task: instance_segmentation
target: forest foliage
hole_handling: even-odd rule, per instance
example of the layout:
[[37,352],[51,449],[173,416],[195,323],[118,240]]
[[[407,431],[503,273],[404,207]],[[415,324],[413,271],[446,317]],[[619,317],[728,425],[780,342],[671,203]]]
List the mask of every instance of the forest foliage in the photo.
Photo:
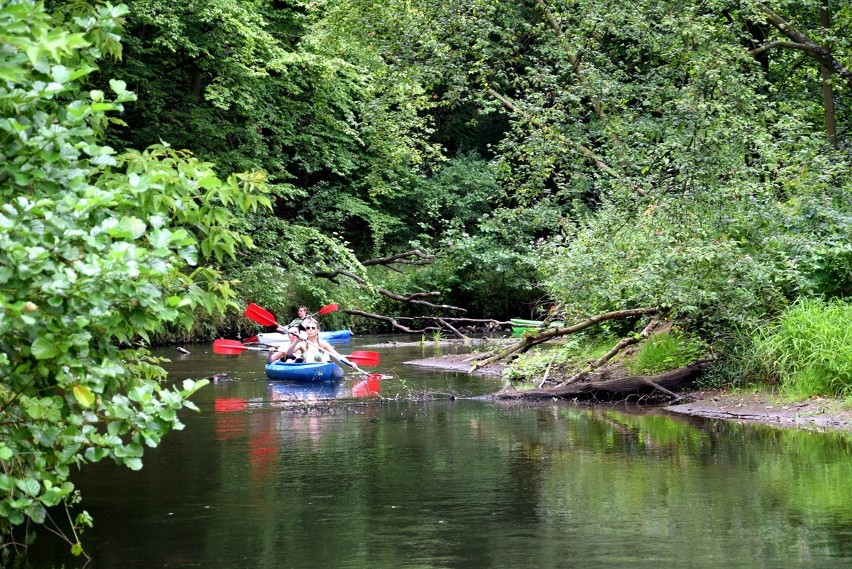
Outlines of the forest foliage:
[[[407,295],[431,292],[475,318],[541,317],[555,304],[569,321],[609,311],[656,306],[684,330],[724,347],[806,298],[845,299],[852,293],[852,158],[850,154],[852,5],[828,0],[735,1],[483,0],[212,0],[128,0],[119,6],[94,0],[5,0],[0,11],[1,168],[0,173],[0,361],[3,422],[0,527],[5,537],[26,520],[45,522],[46,507],[75,500],[69,467],[108,457],[138,468],[143,449],[180,424],[175,413],[198,384],[167,390],[143,346],[152,339],[209,337],[245,324],[239,308],[252,301],[280,313],[336,301],[347,308],[416,317],[424,309],[378,294],[383,289]],[[429,265],[367,264],[414,248],[433,256]],[[357,277],[318,278],[316,274],[342,271]],[[92,426],[104,420],[108,434]]]

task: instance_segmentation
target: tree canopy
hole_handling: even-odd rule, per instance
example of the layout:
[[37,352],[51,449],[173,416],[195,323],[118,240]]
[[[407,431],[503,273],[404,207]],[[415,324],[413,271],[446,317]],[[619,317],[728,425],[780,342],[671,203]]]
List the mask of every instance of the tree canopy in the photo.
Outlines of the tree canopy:
[[2,406],[0,531],[6,536],[27,519],[43,523],[48,507],[75,500],[69,467],[108,457],[138,469],[144,445],[154,446],[167,430],[181,426],[176,414],[200,382],[168,389],[144,345],[192,328],[198,337],[239,325],[240,307],[254,301],[276,311],[340,301],[349,309],[419,316],[426,306],[399,300],[438,294],[437,306],[464,309],[475,318],[541,317],[553,305],[569,320],[650,307],[711,341],[736,329],[755,327],[802,297],[847,298],[852,292],[852,163],[849,152],[852,6],[828,0],[731,1],[488,0],[128,1],[118,6],[99,1],[9,0],[0,5],[1,164],[0,169],[0,369],[7,380],[0,389]]

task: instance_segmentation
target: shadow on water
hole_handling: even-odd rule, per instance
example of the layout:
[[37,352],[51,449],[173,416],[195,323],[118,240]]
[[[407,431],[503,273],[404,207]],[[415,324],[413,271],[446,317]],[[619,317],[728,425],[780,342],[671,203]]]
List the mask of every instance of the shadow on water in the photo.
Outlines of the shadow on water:
[[[501,407],[483,401],[415,400],[402,396],[425,388],[474,395],[498,389],[501,380],[418,368],[401,362],[436,355],[432,346],[381,347],[379,395],[353,399],[352,390],[366,378],[350,373],[340,383],[306,389],[265,381],[262,354],[216,357],[199,346],[190,346],[191,355],[172,357],[172,379],[227,373],[231,379],[200,390],[194,400],[202,411],[180,415],[186,426],[146,453],[142,470],[135,473],[106,462],[86,467],[75,479],[96,525],[82,537],[93,560],[87,569],[171,567],[240,568],[435,568],[598,567],[799,568],[848,566],[852,561],[852,441],[847,434],[792,431],[615,409],[558,405]],[[34,567],[83,567],[43,532],[33,553]],[[347,349],[369,349],[357,339]]]

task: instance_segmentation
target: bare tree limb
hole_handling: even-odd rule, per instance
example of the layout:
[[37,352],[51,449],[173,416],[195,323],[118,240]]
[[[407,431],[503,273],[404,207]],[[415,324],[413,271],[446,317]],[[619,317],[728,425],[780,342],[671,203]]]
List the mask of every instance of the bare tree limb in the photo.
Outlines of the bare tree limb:
[[686,366],[655,376],[636,375],[602,381],[577,383],[560,387],[518,391],[505,389],[493,395],[495,400],[536,400],[558,398],[595,397],[604,396],[626,396],[647,391],[658,391],[676,400],[682,398],[671,390],[687,385],[713,362],[713,358],[696,361]]
[[457,329],[451,325],[443,318],[437,318],[438,322],[444,327],[448,329],[454,333],[458,338],[463,340],[467,340],[467,337],[463,334]]
[[415,329],[405,326],[398,321],[398,319],[388,316],[370,313],[353,309],[346,309],[341,312],[357,316],[360,316],[386,322],[396,329],[408,333],[424,333],[430,331],[437,331],[441,329],[439,326],[428,326],[421,328]]
[[430,264],[434,259],[434,255],[430,255],[419,249],[414,249],[388,257],[381,257],[360,262],[363,266],[382,265],[390,265],[396,263],[400,264],[423,265]]
[[620,310],[600,314],[590,317],[583,321],[568,327],[551,328],[534,336],[527,336],[515,343],[495,353],[485,354],[487,356],[473,364],[473,369],[477,369],[504,359],[517,352],[525,352],[534,346],[545,342],[553,338],[572,334],[581,331],[598,323],[610,320],[655,314],[660,311],[660,307],[644,307],[644,308]]
[[852,87],[852,72],[833,57],[830,51],[814,42],[805,34],[793,27],[783,18],[768,7],[763,2],[755,1],[754,5],[765,15],[768,22],[786,36],[795,42],[791,47],[804,50],[808,55],[830,71],[837,74]]
[[[435,309],[440,309],[458,311],[464,313],[468,311],[464,308],[443,304],[437,304],[422,300],[418,300],[417,297],[421,296],[425,293],[415,293],[409,296],[405,296],[392,292],[377,286],[376,291],[389,298],[403,302],[425,306]],[[429,295],[440,295],[436,292],[434,293],[429,293]]]
[[584,378],[591,372],[600,367],[614,357],[628,346],[638,343],[641,340],[647,338],[660,322],[658,318],[652,318],[639,335],[627,337],[622,339],[610,350],[603,356],[590,364],[585,368],[559,384],[558,387],[576,382]]
[[345,276],[354,280],[362,285],[366,285],[367,283],[366,279],[356,274],[346,270],[342,269],[335,269],[334,271],[328,272],[315,272],[314,275],[315,276],[328,279],[334,281],[336,277],[340,275]]
[[[420,305],[435,309],[440,309],[458,311],[464,313],[468,311],[463,308],[450,305],[433,303],[418,299],[428,296],[439,296],[440,292],[422,292],[416,293],[406,296],[393,292],[381,287],[375,287],[376,292],[391,299],[407,303]],[[350,271],[342,269],[336,269],[331,272],[316,272],[315,276],[326,278],[333,280],[338,276],[345,276],[354,280],[363,287],[369,286],[366,279]]]
[[806,51],[810,50],[808,45],[799,43],[782,41],[774,41],[749,51],[748,53],[753,56],[759,55],[775,47],[779,47]]

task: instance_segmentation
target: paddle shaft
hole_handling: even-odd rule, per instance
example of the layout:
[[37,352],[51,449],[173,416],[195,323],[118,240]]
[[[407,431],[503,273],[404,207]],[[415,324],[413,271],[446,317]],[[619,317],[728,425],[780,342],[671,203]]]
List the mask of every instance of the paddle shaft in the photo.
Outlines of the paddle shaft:
[[[218,339],[213,342],[213,351],[220,354],[235,355],[247,350],[254,351],[268,351],[268,348],[246,346],[237,340]],[[339,354],[335,358],[347,365],[354,368],[349,361],[361,362],[364,365],[378,365],[379,361],[379,357],[378,353],[365,352],[361,353],[354,353],[347,357]],[[312,342],[305,341],[325,351],[322,347]]]

